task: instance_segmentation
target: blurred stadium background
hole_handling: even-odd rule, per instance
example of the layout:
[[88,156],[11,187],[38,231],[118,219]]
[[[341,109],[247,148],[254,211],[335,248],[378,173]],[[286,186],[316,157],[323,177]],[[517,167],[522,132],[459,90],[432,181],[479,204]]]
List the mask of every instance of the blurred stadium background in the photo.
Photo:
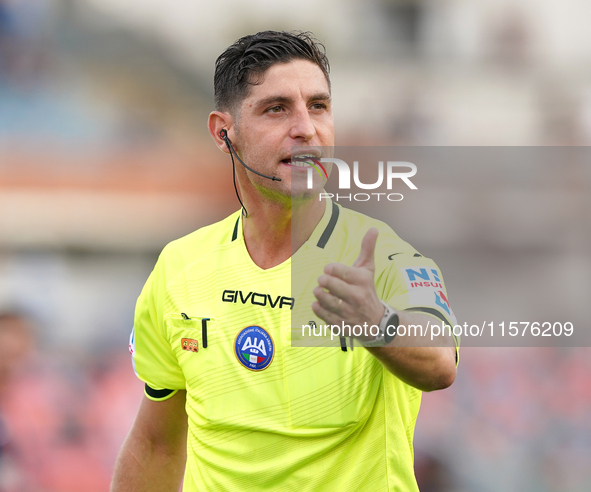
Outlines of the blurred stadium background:
[[[205,122],[212,105],[213,64],[217,55],[239,36],[265,29],[310,29],[326,45],[331,62],[338,145],[547,146],[585,146],[591,144],[591,4],[576,0],[426,1],[382,0],[299,1],[296,6],[267,0],[214,2],[138,0],[0,0],[0,312],[11,313],[0,318],[0,492],[106,492],[116,454],[133,420],[143,388],[133,375],[126,347],[135,300],[163,245],[236,209],[229,163],[210,141]],[[445,171],[431,179],[429,190],[454,204],[457,215],[430,222],[428,209],[416,224],[401,216],[398,233],[441,265],[458,319],[493,311],[504,321],[530,321],[540,309],[562,322],[580,320],[574,328],[587,329],[591,271],[591,162],[578,161],[540,170],[490,167],[461,178]],[[591,348],[466,348],[462,353],[459,375],[452,389],[425,395],[415,438],[417,475],[423,492],[523,491],[591,491]],[[506,192],[503,213],[489,211],[483,198],[491,182]],[[516,295],[507,286],[518,279],[522,285],[548,283],[546,298],[525,287]]]

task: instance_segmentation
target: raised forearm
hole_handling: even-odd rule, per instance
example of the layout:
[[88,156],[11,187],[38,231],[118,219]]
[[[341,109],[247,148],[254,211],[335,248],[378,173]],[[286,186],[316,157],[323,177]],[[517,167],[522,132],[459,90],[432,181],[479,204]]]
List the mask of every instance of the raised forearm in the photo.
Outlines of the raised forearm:
[[[388,346],[383,347],[367,348],[390,372],[408,384],[423,391],[431,391],[446,388],[452,384],[456,375],[456,352],[454,340],[451,336],[443,335],[435,336],[432,340],[430,335],[422,337],[410,334],[407,329],[404,336],[396,336]],[[418,312],[399,311],[399,324],[407,328],[411,325],[426,326],[427,322],[433,323],[435,319]],[[417,333],[422,332],[418,328]]]

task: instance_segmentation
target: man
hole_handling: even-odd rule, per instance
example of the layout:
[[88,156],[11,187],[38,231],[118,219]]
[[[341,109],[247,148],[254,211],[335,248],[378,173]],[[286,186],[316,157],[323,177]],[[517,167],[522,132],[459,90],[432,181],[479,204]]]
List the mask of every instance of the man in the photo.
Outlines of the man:
[[[305,33],[264,32],[240,39],[217,59],[215,79],[216,110],[209,115],[209,130],[219,148],[244,163],[235,169],[243,210],[166,246],[138,301],[130,346],[137,375],[146,383],[146,395],[116,465],[111,491],[177,491],[184,471],[183,491],[241,491],[254,490],[340,491],[417,490],[413,469],[412,438],[421,392],[448,387],[456,376],[456,350],[452,338],[440,335],[431,347],[420,347],[412,337],[393,337],[382,330],[387,322],[391,326],[455,320],[431,299],[432,289],[409,291],[402,274],[427,268],[440,278],[436,265],[400,239],[384,224],[317,198],[325,182],[317,176],[308,190],[307,167],[319,157],[320,150],[335,144],[327,59],[320,45]],[[293,321],[302,319],[337,324],[380,326],[380,330],[359,335],[356,351],[341,346],[305,348],[291,346]],[[295,261],[305,269],[302,284],[290,284]]]

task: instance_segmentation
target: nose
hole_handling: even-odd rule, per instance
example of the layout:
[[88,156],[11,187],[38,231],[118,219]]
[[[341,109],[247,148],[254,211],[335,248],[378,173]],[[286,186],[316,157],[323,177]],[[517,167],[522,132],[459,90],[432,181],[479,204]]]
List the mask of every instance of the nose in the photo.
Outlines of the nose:
[[307,107],[302,107],[293,113],[293,122],[290,132],[290,136],[292,139],[306,142],[310,140],[314,137],[316,130],[309,113]]

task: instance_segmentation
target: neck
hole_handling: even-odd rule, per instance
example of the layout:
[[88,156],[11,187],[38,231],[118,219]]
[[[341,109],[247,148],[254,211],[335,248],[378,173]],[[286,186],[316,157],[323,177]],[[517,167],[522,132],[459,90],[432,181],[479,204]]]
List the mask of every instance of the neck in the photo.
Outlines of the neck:
[[317,199],[312,199],[299,202],[281,203],[263,199],[259,199],[245,204],[249,215],[243,219],[243,225],[244,237],[247,249],[252,259],[260,268],[267,269],[276,266],[290,258],[305,242],[310,236],[323,215],[325,208],[325,202]]

